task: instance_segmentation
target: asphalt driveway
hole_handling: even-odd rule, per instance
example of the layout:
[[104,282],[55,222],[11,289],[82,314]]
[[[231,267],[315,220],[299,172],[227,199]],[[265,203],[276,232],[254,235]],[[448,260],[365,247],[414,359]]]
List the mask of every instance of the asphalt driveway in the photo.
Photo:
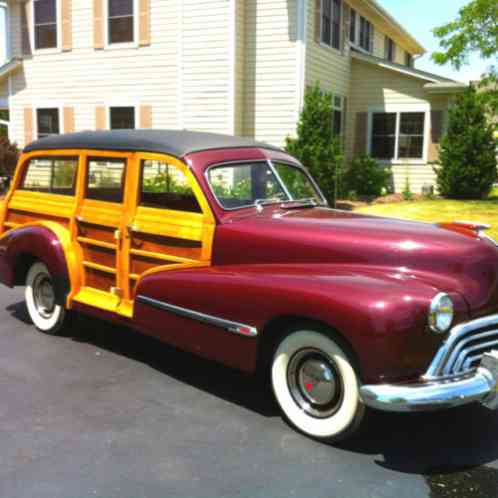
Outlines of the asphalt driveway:
[[281,421],[269,391],[244,375],[172,349],[130,331],[88,319],[79,319],[69,337],[53,338],[39,333],[29,324],[20,290],[0,289],[0,498],[138,498],[142,497],[173,498],[262,498],[305,497],[309,498],[418,497],[495,498],[498,494],[498,414],[477,406],[436,414],[406,415],[374,414],[360,436],[337,448],[318,443],[295,433]]

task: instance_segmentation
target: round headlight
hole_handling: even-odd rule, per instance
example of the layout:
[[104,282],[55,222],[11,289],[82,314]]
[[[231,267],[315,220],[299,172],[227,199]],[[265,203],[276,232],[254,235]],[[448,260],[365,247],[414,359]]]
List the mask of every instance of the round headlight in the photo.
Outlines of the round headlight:
[[444,293],[440,293],[432,300],[429,313],[429,324],[432,331],[438,334],[446,333],[450,328],[452,324],[454,316],[454,306],[450,296]]

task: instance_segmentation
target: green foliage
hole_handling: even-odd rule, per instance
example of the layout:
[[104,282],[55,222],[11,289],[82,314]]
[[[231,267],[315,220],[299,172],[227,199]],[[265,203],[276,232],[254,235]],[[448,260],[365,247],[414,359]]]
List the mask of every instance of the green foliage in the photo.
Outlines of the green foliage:
[[375,160],[368,156],[364,155],[354,159],[349,167],[345,171],[342,184],[342,191],[346,193],[351,197],[353,195],[357,197],[378,197],[389,188],[391,180],[391,175],[390,171],[380,166]]
[[235,183],[232,187],[220,184],[212,184],[212,187],[215,194],[219,199],[230,199],[230,198],[242,200],[252,200],[251,183],[250,178],[243,178]]
[[[436,37],[440,39],[440,45],[443,50],[432,55],[435,62],[441,65],[449,63],[458,70],[469,61],[469,55],[475,53],[479,55],[481,59],[492,61],[492,64],[496,64],[496,59],[498,52],[498,2],[494,0],[473,0],[460,10],[457,19],[433,30]],[[495,65],[491,65],[482,83],[482,97],[489,110],[493,113],[498,113],[498,73]]]
[[74,166],[71,162],[63,161],[55,161],[54,167],[53,178],[53,186],[56,188],[69,188],[73,185],[75,170]]
[[192,192],[191,187],[187,184],[184,185],[179,183],[168,171],[158,174],[148,179],[144,179],[143,184],[143,191],[151,193],[162,193],[169,192],[167,193],[189,194]]
[[318,82],[306,90],[303,109],[300,116],[297,129],[297,138],[288,137],[286,141],[286,148],[289,153],[298,159],[308,168],[322,190],[329,203],[335,204],[336,196],[343,168],[344,159],[341,141],[339,137],[334,136],[332,128],[332,121],[333,107],[332,94],[321,90]]
[[411,185],[410,176],[407,174],[405,178],[405,185],[403,190],[401,193],[403,200],[408,201],[414,200],[413,199],[414,195],[411,189]]
[[445,197],[457,199],[480,199],[489,194],[497,177],[496,146],[492,128],[487,121],[483,104],[477,97],[475,89],[469,87],[463,94],[459,95],[455,106],[450,109],[448,131],[441,141],[440,160],[440,165],[435,167],[439,192]]
[[15,169],[19,156],[19,150],[15,143],[10,143],[9,139],[4,136],[0,136],[0,176],[13,176]]

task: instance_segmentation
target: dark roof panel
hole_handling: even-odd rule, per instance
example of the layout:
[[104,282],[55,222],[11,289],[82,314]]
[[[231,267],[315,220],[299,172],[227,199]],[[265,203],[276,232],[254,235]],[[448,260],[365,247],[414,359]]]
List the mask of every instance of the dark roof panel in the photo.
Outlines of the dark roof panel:
[[127,151],[137,151],[163,153],[180,158],[190,153],[211,150],[229,148],[262,148],[274,150],[282,150],[274,146],[258,142],[248,138],[210,133],[175,130],[113,130],[109,131],[90,131],[59,135],[53,135],[36,141],[25,147],[24,152],[60,149],[81,149]]

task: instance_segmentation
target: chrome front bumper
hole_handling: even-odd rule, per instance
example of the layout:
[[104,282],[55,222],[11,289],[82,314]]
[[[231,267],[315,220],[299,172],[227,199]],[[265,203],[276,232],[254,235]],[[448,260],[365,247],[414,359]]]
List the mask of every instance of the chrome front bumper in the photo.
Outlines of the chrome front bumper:
[[372,408],[385,411],[399,412],[426,411],[445,409],[455,407],[474,402],[479,402],[491,409],[498,409],[498,350],[483,354],[481,365],[472,373],[468,375],[449,379],[431,379],[417,383],[396,385],[392,384],[376,385],[365,385],[359,390],[364,403]]

